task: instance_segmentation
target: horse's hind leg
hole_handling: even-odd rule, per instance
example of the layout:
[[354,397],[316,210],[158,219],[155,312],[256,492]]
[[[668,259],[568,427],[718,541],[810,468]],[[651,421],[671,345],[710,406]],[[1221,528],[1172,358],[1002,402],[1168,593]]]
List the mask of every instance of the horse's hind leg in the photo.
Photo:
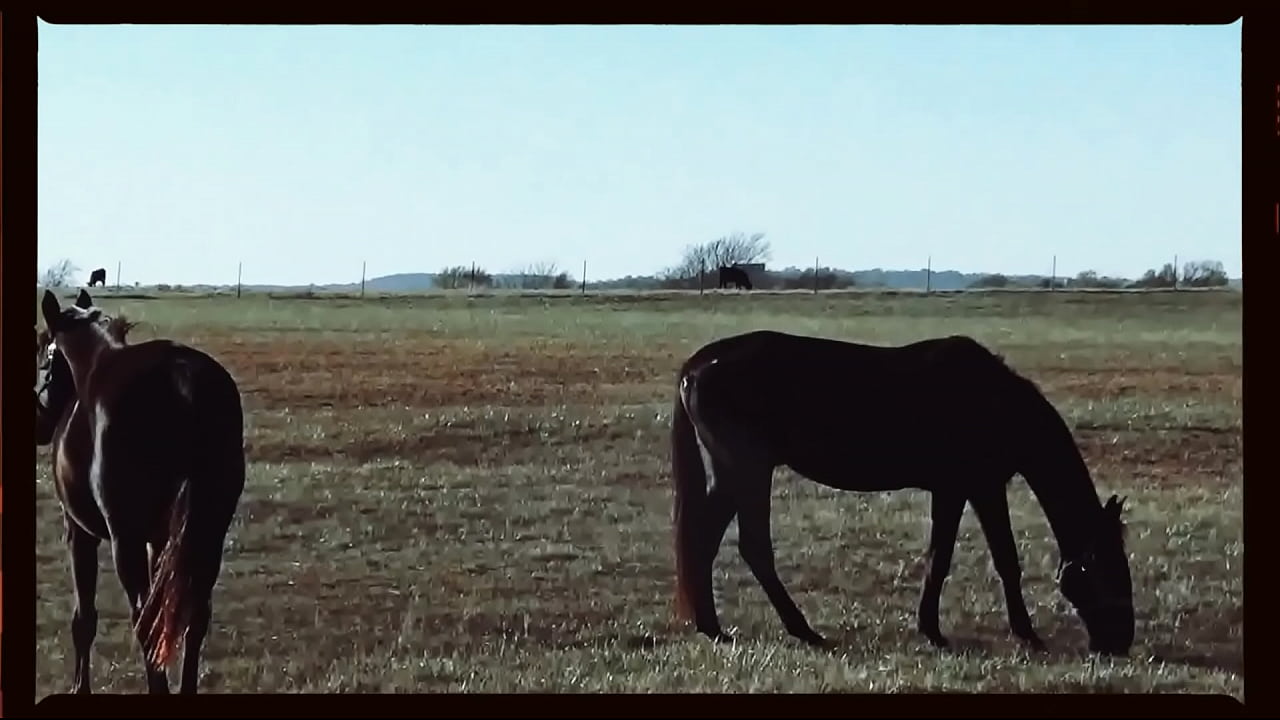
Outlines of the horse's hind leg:
[[96,589],[98,577],[98,550],[100,543],[98,539],[84,530],[69,516],[65,516],[67,540],[69,546],[75,602],[71,626],[75,657],[72,693],[91,693],[90,658],[98,622],[96,606]]
[[190,621],[184,637],[184,648],[181,675],[180,694],[195,694],[198,690],[200,657],[211,619],[211,597],[220,566],[220,560],[215,558],[212,565],[208,559],[203,561],[193,582],[195,598],[192,604]]
[[198,690],[200,657],[210,624],[212,612],[212,594],[221,570],[223,545],[226,532],[225,526],[222,531],[200,539],[196,560],[197,566],[192,569],[192,591],[194,595],[189,624],[184,636],[184,646],[180,690],[181,694],[195,694]]
[[695,624],[700,633],[718,641],[727,641],[731,639],[721,628],[715,607],[713,583],[714,561],[728,526],[735,513],[734,498],[726,486],[719,481],[720,475],[715,473],[715,482],[707,497],[702,526],[703,538],[699,546],[704,549],[696,572],[697,584],[693,589],[695,612]]
[[970,500],[976,512],[991,552],[994,565],[1002,583],[1011,628],[1015,635],[1037,650],[1044,650],[1044,644],[1035,631],[1022,595],[1020,563],[1011,526],[1005,485],[1001,483],[975,494]]
[[733,473],[739,532],[738,545],[740,554],[764,590],[787,630],[793,636],[812,645],[826,645],[825,639],[811,628],[801,611],[790,596],[776,572],[776,563],[770,528],[770,507],[772,480],[772,467],[762,462],[747,466],[737,465],[731,468],[718,463],[714,468],[718,478],[723,473]]
[[190,622],[184,638],[184,651],[181,675],[180,694],[195,694],[198,688],[200,655],[211,619],[211,594],[212,586],[207,590],[201,590],[200,595],[193,604]]
[[116,536],[112,542],[112,552],[116,571],[127,597],[130,610],[131,626],[135,628],[135,633],[143,659],[149,694],[166,694],[170,692],[167,678],[164,669],[156,666],[146,657],[145,644],[147,629],[137,627],[143,604],[146,600],[150,584],[149,562],[145,539],[123,538]]
[[962,496],[936,491],[931,494],[931,524],[926,573],[918,609],[918,629],[935,647],[944,648],[949,644],[939,628],[939,608],[941,591],[950,570],[960,522],[963,515],[965,500]]
[[[199,682],[200,655],[211,623],[213,592],[222,568],[225,542],[245,481],[245,466],[242,454],[236,452],[222,461],[211,463],[204,472],[198,473],[191,479],[193,490],[204,489],[199,495],[204,503],[206,515],[193,515],[188,526],[194,533],[191,538],[192,546],[191,588],[193,597],[190,620],[185,634],[180,689],[180,694],[196,694]],[[198,502],[193,494],[192,502]]]

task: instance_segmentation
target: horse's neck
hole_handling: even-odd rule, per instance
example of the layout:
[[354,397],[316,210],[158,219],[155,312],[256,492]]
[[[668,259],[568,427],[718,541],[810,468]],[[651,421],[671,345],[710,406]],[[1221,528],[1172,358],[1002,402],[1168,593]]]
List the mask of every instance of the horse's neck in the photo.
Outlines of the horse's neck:
[[1076,559],[1086,548],[1090,534],[1102,509],[1093,480],[1069,428],[1046,398],[1040,396],[1032,401],[1031,415],[1024,429],[1029,433],[1025,440],[1024,449],[1027,454],[1020,472],[1042,507],[1059,547],[1063,561]]
[[1074,471],[1056,472],[1024,472],[1023,476],[1040,503],[1059,547],[1061,557],[1064,561],[1078,558],[1087,546],[1090,532],[1101,512],[1101,505],[1087,473],[1082,474]]
[[95,376],[99,375],[102,368],[111,364],[112,356],[120,349],[105,339],[100,343],[92,348],[83,359],[73,363],[71,355],[66,356],[71,370],[78,398],[88,397],[90,389],[93,385]]
[[65,406],[56,423],[52,438],[53,444],[56,448],[69,429],[72,420],[80,406],[78,399],[73,396]]

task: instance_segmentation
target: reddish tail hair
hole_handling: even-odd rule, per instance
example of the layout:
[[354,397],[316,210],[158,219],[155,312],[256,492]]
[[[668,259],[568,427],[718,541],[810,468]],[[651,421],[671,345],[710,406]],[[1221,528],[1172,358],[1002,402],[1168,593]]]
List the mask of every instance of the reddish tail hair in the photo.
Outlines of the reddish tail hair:
[[147,598],[139,617],[136,631],[147,630],[143,642],[143,649],[149,661],[159,667],[168,666],[177,656],[177,649],[190,623],[195,589],[192,568],[192,535],[188,528],[192,513],[191,482],[184,481],[174,502],[171,517],[169,539],[157,562]]
[[674,401],[671,437],[672,447],[672,470],[674,490],[673,521],[676,569],[675,610],[677,618],[688,621],[694,617],[695,601],[691,596],[691,590],[697,580],[693,574],[698,565],[697,559],[702,550],[700,538],[700,524],[706,500],[706,473],[694,426],[679,390]]

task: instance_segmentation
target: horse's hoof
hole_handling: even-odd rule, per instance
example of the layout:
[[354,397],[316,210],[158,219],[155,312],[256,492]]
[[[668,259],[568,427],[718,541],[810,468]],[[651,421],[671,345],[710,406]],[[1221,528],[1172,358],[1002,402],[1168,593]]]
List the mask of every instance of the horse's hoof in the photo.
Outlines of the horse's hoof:
[[713,629],[704,629],[700,628],[696,631],[700,634],[717,643],[733,643],[733,638],[718,627]]
[[950,643],[944,636],[937,632],[925,632],[923,633],[931,645],[938,650],[944,650],[950,648]]
[[796,633],[795,636],[803,642],[811,647],[823,649],[831,647],[831,642],[814,631],[810,630],[803,633]]

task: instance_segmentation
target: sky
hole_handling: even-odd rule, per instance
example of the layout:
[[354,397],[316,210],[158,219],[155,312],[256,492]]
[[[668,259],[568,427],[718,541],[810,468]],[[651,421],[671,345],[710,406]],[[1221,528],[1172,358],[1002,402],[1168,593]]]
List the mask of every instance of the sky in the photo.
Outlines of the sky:
[[245,284],[356,283],[366,262],[368,277],[475,263],[495,273],[548,261],[589,280],[655,273],[678,262],[685,247],[732,233],[762,233],[771,246],[768,266],[922,269],[1017,273],[1081,272],[1133,277],[1172,260],[1219,260],[1233,278],[1241,274],[1240,21],[1228,26],[92,26],[38,25],[38,272],[66,257],[82,270],[105,266],[113,284],[118,262],[123,283],[233,284],[241,262]]

